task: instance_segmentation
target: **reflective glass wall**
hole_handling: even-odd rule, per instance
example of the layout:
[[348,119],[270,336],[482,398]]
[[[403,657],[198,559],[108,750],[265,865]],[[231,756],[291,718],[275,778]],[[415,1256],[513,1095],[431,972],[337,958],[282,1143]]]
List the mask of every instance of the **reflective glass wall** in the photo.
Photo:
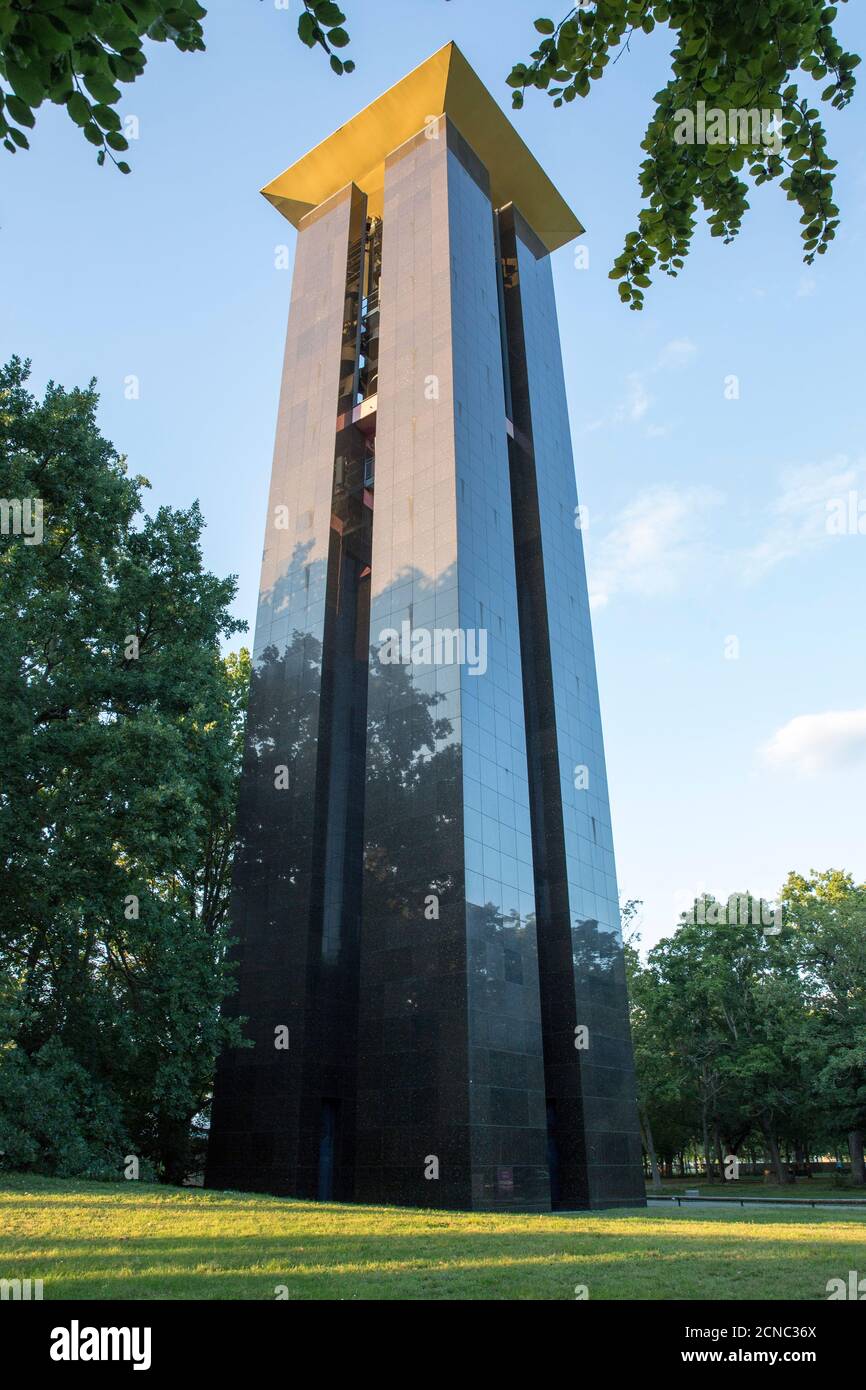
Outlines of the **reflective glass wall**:
[[424,1205],[543,1206],[549,1202],[529,814],[493,215],[485,172],[451,124],[443,117],[397,151],[385,164],[373,563],[358,1113],[358,1196]]
[[441,116],[386,159],[382,218],[368,218],[365,196],[352,184],[302,221],[298,240],[262,572],[239,819],[233,909],[238,990],[228,1004],[254,1046],[226,1053],[217,1074],[207,1175],[209,1185],[318,1197],[447,1207],[542,1209],[643,1202],[643,1184],[611,830],[588,603],[549,257],[517,210],[492,208],[487,172],[451,120]]
[[550,261],[544,249],[518,211],[510,207],[499,214],[513,427],[510,449],[515,508],[515,532],[532,783],[548,1121],[554,1204],[561,1206],[602,1206],[643,1203],[645,1195],[609,804],[585,568]]
[[351,186],[304,220],[298,238],[265,537],[240,801],[232,914],[237,990],[224,1007],[247,1020],[245,1033],[255,1046],[226,1052],[217,1071],[207,1169],[208,1185],[306,1195],[352,1196],[358,935],[360,912],[360,847],[366,682],[366,613],[363,589],[364,542],[358,538],[357,514],[336,484],[346,474],[334,465],[345,443],[337,433],[338,410],[346,395],[346,358],[354,363],[357,305],[357,248],[364,231],[365,199]]

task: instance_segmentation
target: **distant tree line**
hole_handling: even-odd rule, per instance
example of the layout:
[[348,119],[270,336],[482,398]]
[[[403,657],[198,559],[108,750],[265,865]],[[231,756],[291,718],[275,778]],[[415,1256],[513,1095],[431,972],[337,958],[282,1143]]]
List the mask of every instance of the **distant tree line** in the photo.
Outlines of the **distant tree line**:
[[[782,891],[777,915],[737,910],[738,904],[755,902],[746,894],[736,894],[723,903],[709,896],[698,899],[672,935],[659,942],[641,964],[634,935],[627,946],[640,1115],[647,1161],[654,1178],[673,1173],[685,1154],[698,1154],[709,1178],[723,1180],[728,1158],[765,1163],[778,1183],[788,1182],[818,1155],[847,1155],[854,1183],[864,1184],[864,1137],[866,1133],[866,888],[838,869],[804,876],[791,872]],[[635,920],[634,902],[624,912],[627,925]]]

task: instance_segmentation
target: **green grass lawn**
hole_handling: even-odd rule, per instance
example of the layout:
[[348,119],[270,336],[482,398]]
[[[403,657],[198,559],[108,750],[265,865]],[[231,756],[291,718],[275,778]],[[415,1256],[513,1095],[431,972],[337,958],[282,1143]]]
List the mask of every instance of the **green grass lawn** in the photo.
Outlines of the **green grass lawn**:
[[0,1180],[0,1278],[43,1278],[45,1298],[100,1298],[273,1299],[282,1284],[292,1299],[573,1299],[576,1285],[586,1285],[593,1299],[824,1299],[827,1280],[855,1269],[866,1275],[866,1212],[844,1212],[659,1208],[573,1215],[493,1215],[350,1206],[131,1184],[100,1184],[7,1175]]
[[703,1197],[723,1197],[778,1198],[803,1200],[816,1199],[832,1199],[842,1201],[866,1201],[866,1188],[846,1183],[840,1186],[835,1184],[832,1177],[822,1176],[810,1179],[800,1178],[792,1184],[765,1183],[762,1179],[746,1178],[723,1183],[709,1183],[704,1177],[687,1179],[664,1179],[659,1193],[647,1182],[647,1196],[664,1196],[683,1195],[687,1191],[698,1190]]

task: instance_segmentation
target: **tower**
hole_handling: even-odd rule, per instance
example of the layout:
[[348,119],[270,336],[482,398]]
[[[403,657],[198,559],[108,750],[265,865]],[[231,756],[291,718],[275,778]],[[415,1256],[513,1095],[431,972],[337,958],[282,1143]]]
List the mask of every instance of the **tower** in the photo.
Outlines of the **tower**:
[[581,232],[579,223],[454,44],[448,45],[262,191],[299,230],[266,531],[239,815],[233,906],[238,992],[228,1001],[255,1047],[228,1051],[218,1064],[207,1172],[208,1185],[335,1199],[483,1209],[643,1205],[644,1188],[598,692],[549,254]]

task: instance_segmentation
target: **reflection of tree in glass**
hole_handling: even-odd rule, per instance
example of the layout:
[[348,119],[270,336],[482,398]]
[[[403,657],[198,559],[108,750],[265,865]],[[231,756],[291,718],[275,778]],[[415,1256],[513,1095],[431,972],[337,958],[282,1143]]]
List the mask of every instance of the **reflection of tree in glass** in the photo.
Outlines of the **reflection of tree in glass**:
[[615,929],[594,919],[575,920],[572,931],[573,955],[574,968],[578,979],[608,975],[614,976],[618,986],[624,983],[624,963],[620,933]]
[[[427,693],[415,689],[409,670],[402,665],[380,663],[376,649],[371,647],[368,717],[365,860],[369,906],[373,911],[423,919],[424,897],[434,893],[440,899],[456,886],[461,865],[457,852],[461,830],[459,782],[461,765],[460,748],[454,741],[452,721],[435,716],[435,708],[445,697],[441,692]],[[419,817],[422,813],[427,839],[423,845],[417,844]],[[430,837],[430,807],[435,809],[435,843]]]
[[252,669],[244,772],[239,815],[239,827],[247,862],[263,863],[264,832],[276,822],[286,834],[281,846],[279,875],[291,883],[296,878],[298,850],[308,838],[310,826],[297,824],[297,789],[305,783],[312,787],[316,773],[316,753],[320,700],[321,643],[311,634],[296,630],[281,656],[275,644],[266,647]]

